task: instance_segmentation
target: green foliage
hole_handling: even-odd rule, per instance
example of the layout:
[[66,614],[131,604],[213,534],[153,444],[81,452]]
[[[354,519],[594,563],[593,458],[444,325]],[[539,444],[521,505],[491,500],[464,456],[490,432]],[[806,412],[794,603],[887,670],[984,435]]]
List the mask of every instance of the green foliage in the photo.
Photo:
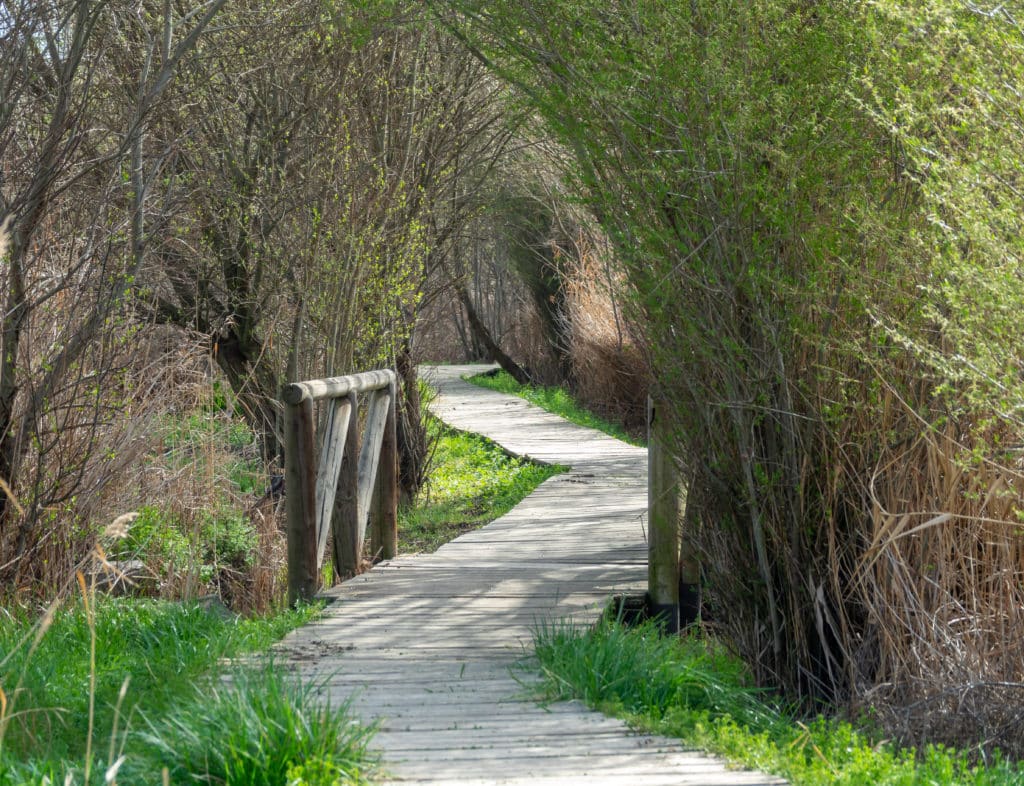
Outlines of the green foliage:
[[352,721],[348,703],[334,708],[320,694],[323,686],[313,683],[299,683],[287,673],[268,665],[259,671],[235,671],[228,681],[197,689],[166,719],[150,720],[148,731],[140,735],[154,762],[169,769],[174,782],[211,781],[231,786],[279,786],[295,781],[315,786],[364,783],[374,761],[365,747],[374,731]]
[[168,418],[164,440],[165,456],[174,468],[193,464],[198,470],[224,473],[239,494],[251,494],[266,483],[266,470],[259,458],[255,435],[249,426],[229,410],[231,399],[220,384],[215,384],[213,391],[213,403],[183,416]]
[[695,634],[680,638],[663,638],[651,623],[632,629],[607,620],[587,632],[561,624],[542,625],[535,633],[535,650],[544,678],[541,690],[548,699],[581,699],[647,730],[680,738],[684,743],[707,749],[741,765],[784,776],[795,786],[890,784],[897,786],[944,784],[987,786],[1024,783],[1024,771],[996,754],[983,765],[976,765],[965,752],[930,745],[919,751],[895,747],[848,722],[824,719],[803,720],[768,694],[750,687],[750,676],[742,664],[712,641]]
[[427,483],[421,491],[413,507],[399,513],[399,542],[403,550],[432,551],[460,534],[483,525],[505,514],[546,479],[566,470],[562,467],[543,465],[510,456],[499,446],[483,437],[447,428],[432,416],[427,421],[428,436],[434,445]]
[[[90,684],[94,685],[93,751],[97,769],[105,766],[110,743],[133,763],[146,758],[146,748],[134,734],[141,713],[150,718],[171,716],[224,659],[265,647],[288,631],[312,618],[317,612],[316,606],[284,611],[264,618],[236,619],[194,605],[134,599],[99,598],[92,619],[80,603],[56,610],[35,651],[29,649],[40,620],[5,617],[0,621],[0,684],[8,703],[5,709],[9,722],[0,734],[0,783],[22,783],[48,775],[55,784],[64,782],[64,771],[81,770],[89,737]],[[90,645],[95,631],[95,664],[90,664]],[[159,782],[152,772],[144,782]]]
[[138,515],[128,528],[126,536],[113,544],[108,553],[112,559],[140,559],[149,564],[174,564],[180,566],[190,564],[193,550],[191,541],[176,518],[153,506],[144,506],[138,511]]
[[631,436],[622,426],[606,420],[581,406],[566,390],[560,387],[549,387],[530,385],[521,385],[503,370],[495,374],[483,373],[469,377],[465,380],[479,386],[500,392],[518,396],[573,423],[597,430],[633,445],[641,446],[645,444]]
[[[612,239],[627,283],[631,315],[645,333],[645,350],[690,492],[693,549],[702,560],[709,602],[721,613],[723,632],[763,681],[809,700],[853,694],[860,686],[933,682],[924,692],[949,688],[920,661],[920,634],[951,664],[963,656],[940,632],[912,633],[915,620],[956,605],[979,630],[1006,613],[989,588],[1008,570],[1019,577],[1019,557],[1003,566],[995,556],[943,571],[940,592],[906,560],[913,537],[896,549],[883,529],[903,516],[915,525],[948,510],[956,536],[989,542],[984,520],[1011,518],[976,506],[1000,476],[1020,479],[1019,462],[999,446],[1021,442],[1024,358],[1014,337],[1024,305],[1020,93],[1024,70],[1019,25],[1006,8],[942,0],[919,3],[834,1],[800,5],[770,0],[608,3],[600,0],[550,1],[539,15],[530,3],[463,0],[432,5],[510,84],[571,159],[565,175]],[[993,681],[1017,680],[1020,667],[991,657]],[[903,566],[899,579],[857,572],[886,564]],[[994,634],[974,651],[1000,652],[1010,642]],[[998,549],[1018,556],[1019,545],[1011,535],[998,535]],[[943,544],[920,563],[935,563],[951,549]],[[886,673],[860,670],[867,661],[885,663]],[[965,684],[978,679],[966,660],[961,669]]]
[[287,786],[343,786],[351,782],[348,773],[330,756],[316,757],[290,767],[287,773]]
[[194,570],[202,581],[210,581],[220,568],[227,567],[240,570],[251,566],[258,537],[250,520],[239,510],[227,507],[221,510],[200,510],[196,522],[189,526],[179,515],[152,506],[145,506],[139,510],[139,515],[130,525],[126,536],[113,544],[109,553],[112,559],[141,559],[151,570]]

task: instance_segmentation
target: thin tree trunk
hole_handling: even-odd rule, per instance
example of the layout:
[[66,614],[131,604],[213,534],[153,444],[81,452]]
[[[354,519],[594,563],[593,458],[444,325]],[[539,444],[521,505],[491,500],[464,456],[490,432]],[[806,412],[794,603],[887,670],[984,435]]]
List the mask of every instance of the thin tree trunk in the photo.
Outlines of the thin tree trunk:
[[491,359],[496,362],[520,384],[525,385],[532,383],[530,376],[524,369],[502,350],[493,338],[490,332],[481,320],[474,307],[468,292],[464,285],[458,285],[457,290],[459,298],[463,305],[473,332],[485,347]]
[[241,406],[242,415],[259,438],[264,461],[269,465],[276,459],[283,459],[283,444],[276,430],[280,420],[279,405],[274,396],[277,388],[275,376],[266,368],[259,368],[255,358],[260,354],[249,351],[233,332],[226,338],[220,339],[215,345],[214,356],[218,365],[225,374]]

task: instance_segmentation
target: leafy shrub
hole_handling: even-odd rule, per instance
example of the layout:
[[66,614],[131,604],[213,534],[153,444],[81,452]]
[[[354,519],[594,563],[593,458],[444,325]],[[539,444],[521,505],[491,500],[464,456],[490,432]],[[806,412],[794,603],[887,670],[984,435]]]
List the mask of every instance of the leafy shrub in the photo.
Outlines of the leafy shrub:
[[1019,643],[1009,632],[1024,622],[1023,539],[1020,535],[1023,360],[1015,335],[1024,304],[1024,221],[1020,177],[1024,166],[1018,95],[1024,78],[1018,23],[1006,8],[940,0],[921,4],[830,1],[801,6],[771,0],[614,4],[593,0],[548,3],[543,18],[521,2],[445,3],[447,18],[511,82],[572,159],[565,172],[613,241],[628,284],[623,294],[646,333],[645,347],[688,492],[687,548],[700,557],[710,613],[760,681],[810,702],[865,699],[893,709],[883,716],[896,735],[1003,745],[1023,753],[1016,730],[1024,714],[1018,691],[986,688],[1024,681]]

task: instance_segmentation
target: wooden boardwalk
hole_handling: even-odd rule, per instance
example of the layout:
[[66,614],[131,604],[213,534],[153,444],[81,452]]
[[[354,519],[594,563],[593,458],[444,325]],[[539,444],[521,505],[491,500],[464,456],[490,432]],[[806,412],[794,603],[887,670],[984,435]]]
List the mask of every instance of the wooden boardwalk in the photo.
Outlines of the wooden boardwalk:
[[536,622],[567,619],[590,625],[611,593],[642,591],[646,580],[646,549],[643,526],[646,503],[646,452],[550,415],[518,399],[471,386],[459,378],[480,367],[437,367],[424,373],[441,391],[432,411],[454,427],[486,435],[515,454],[571,466],[571,472],[550,479],[507,515],[442,547],[435,554],[395,558],[329,591],[336,599],[322,619],[293,633],[280,644],[278,658],[289,658],[303,675],[324,677],[334,705],[354,695],[354,709],[361,718],[381,722],[373,745],[381,751],[388,784],[503,784],[653,786],[689,784],[777,784],[783,781],[755,773],[731,770],[708,756],[683,750],[676,741],[632,732],[623,724],[570,701],[540,706],[526,696],[523,672],[511,669],[523,657]]

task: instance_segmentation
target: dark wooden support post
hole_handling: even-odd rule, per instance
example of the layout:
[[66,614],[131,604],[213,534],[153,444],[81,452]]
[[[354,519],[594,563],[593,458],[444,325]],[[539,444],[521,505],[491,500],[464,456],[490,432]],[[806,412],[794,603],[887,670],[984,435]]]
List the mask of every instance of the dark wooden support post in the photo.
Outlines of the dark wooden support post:
[[362,537],[358,520],[358,469],[360,452],[358,426],[358,394],[351,391],[348,395],[351,411],[338,484],[332,521],[335,580],[340,581],[358,574],[362,553]]
[[648,550],[649,560],[648,593],[649,612],[652,617],[661,619],[667,633],[676,633],[679,629],[680,558],[679,553],[679,508],[680,492],[678,474],[671,455],[667,449],[667,434],[665,418],[659,416],[659,406],[648,398]]
[[285,422],[286,439],[285,466],[289,605],[314,598],[318,588],[316,521],[316,503],[314,443],[313,402],[308,395],[294,403],[286,401]]
[[696,556],[686,547],[686,536],[691,535],[697,526],[697,506],[691,503],[690,490],[687,488],[682,527],[680,534],[679,593],[679,621],[681,629],[697,621],[701,616],[702,605],[700,576],[700,563]]
[[376,481],[376,488],[371,530],[371,552],[381,559],[386,560],[396,558],[398,549],[397,512],[398,502],[398,467],[396,403],[397,383],[390,385],[390,400],[387,413]]

